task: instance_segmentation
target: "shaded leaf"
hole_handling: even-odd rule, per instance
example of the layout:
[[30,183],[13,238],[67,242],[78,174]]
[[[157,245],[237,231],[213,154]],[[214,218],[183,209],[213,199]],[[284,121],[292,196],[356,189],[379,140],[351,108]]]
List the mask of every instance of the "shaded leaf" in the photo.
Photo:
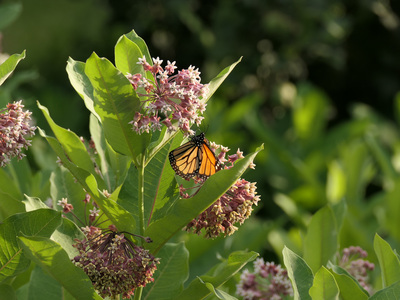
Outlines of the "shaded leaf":
[[77,299],[102,299],[94,290],[91,282],[83,270],[73,264],[64,250],[55,242],[49,239],[42,237],[19,237],[20,243],[24,250],[27,256],[59,282],[69,293]]

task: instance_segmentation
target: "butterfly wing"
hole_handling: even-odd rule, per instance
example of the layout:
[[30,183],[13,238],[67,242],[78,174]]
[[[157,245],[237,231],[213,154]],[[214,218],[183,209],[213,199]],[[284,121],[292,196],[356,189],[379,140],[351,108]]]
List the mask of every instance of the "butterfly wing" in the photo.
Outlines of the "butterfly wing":
[[171,166],[177,174],[185,179],[189,179],[197,174],[199,167],[198,147],[196,145],[193,141],[190,141],[177,148],[169,153],[169,158]]
[[203,143],[200,150],[199,148],[199,152],[201,152],[201,159],[200,157],[201,164],[199,169],[198,174],[200,177],[207,178],[214,174],[215,174],[216,170],[217,163],[217,159],[215,156],[214,152],[211,150],[206,142],[203,142]]
[[171,166],[173,168],[177,175],[187,180],[197,175],[201,178],[206,179],[215,173],[218,162],[213,151],[209,148],[208,143],[204,136],[204,132],[196,136],[192,137],[190,141],[168,153]]

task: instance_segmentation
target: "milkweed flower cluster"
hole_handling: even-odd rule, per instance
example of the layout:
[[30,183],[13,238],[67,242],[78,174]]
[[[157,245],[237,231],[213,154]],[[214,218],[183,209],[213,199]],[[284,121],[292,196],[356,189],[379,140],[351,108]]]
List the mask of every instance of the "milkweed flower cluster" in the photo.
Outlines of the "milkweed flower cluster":
[[[249,218],[253,210],[253,205],[257,205],[260,198],[256,192],[256,183],[251,183],[243,179],[238,179],[228,190],[228,191],[203,212],[189,223],[184,229],[189,232],[200,234],[201,230],[204,229],[206,238],[215,238],[222,234],[226,237],[234,233],[239,228],[234,225],[238,223],[241,225],[245,220]],[[218,160],[221,165],[220,169],[229,169],[233,167],[234,163],[237,159],[243,158],[243,153],[238,149],[236,153],[225,158],[229,149],[211,142],[210,147],[213,151],[220,149],[218,156]],[[180,193],[183,198],[190,198],[185,189],[181,185]],[[204,183],[205,179],[198,178],[197,180],[200,184]],[[254,168],[253,162],[249,167]]]
[[286,270],[279,265],[275,265],[274,262],[266,262],[261,258],[257,258],[254,263],[254,272],[250,272],[247,268],[243,271],[240,277],[240,281],[236,287],[236,291],[237,295],[242,296],[244,300],[269,300],[271,299],[276,300],[293,299],[293,290]]
[[24,148],[27,149],[31,144],[29,140],[26,140],[26,137],[33,136],[36,127],[31,125],[31,113],[27,110],[23,110],[24,105],[22,103],[22,99],[20,101],[8,104],[0,113],[0,166],[3,167],[10,161],[12,157],[16,157],[21,160],[25,155],[20,151]]
[[130,123],[135,131],[139,134],[152,131],[161,130],[162,124],[166,125],[169,132],[178,129],[173,126],[173,122],[177,121],[177,126],[187,136],[195,133],[189,128],[193,124],[200,125],[203,119],[202,115],[206,107],[206,103],[201,100],[208,92],[208,85],[201,84],[200,71],[191,65],[188,69],[182,69],[175,74],[175,62],[168,61],[164,69],[161,66],[163,61],[158,58],[153,58],[153,65],[149,64],[144,57],[139,59],[138,64],[142,65],[145,71],[151,72],[154,78],[154,81],[147,78],[140,73],[134,74],[128,74],[127,77],[136,91],[142,102],[142,112],[136,112],[133,119]]
[[[76,244],[73,246],[79,251],[79,255],[75,256],[72,261],[87,274],[97,292],[103,297],[111,297],[122,294],[123,298],[127,299],[133,296],[134,292],[137,287],[144,287],[148,283],[154,281],[153,276],[159,262],[159,260],[152,255],[146,250],[136,245],[125,237],[123,233],[119,234],[113,230],[103,231],[95,226],[85,227],[85,231],[86,238],[81,240],[76,239]],[[115,230],[115,225],[110,228]]]
[[368,272],[374,270],[375,266],[374,264],[364,259],[369,254],[359,246],[350,246],[349,248],[345,248],[342,250],[342,254],[339,262],[339,266],[346,270],[349,274],[353,276],[366,291],[371,295],[373,291],[371,284],[370,286],[370,281],[369,277]]

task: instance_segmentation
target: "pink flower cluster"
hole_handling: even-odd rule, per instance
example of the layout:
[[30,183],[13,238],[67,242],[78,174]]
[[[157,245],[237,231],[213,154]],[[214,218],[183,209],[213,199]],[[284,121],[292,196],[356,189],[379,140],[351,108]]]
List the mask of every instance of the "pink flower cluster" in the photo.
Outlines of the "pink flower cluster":
[[175,122],[186,136],[195,134],[190,128],[193,123],[200,125],[203,119],[202,115],[206,108],[206,104],[202,99],[208,91],[208,86],[200,83],[200,72],[191,65],[188,69],[184,69],[175,74],[175,62],[168,62],[164,69],[161,66],[163,61],[158,58],[153,58],[153,65],[149,64],[144,57],[139,59],[138,64],[142,65],[145,71],[151,72],[155,81],[148,79],[139,73],[135,74],[128,74],[127,77],[136,91],[142,102],[142,112],[136,112],[133,119],[130,123],[135,131],[139,134],[152,131],[161,130],[162,124],[166,126],[169,131],[176,131]]
[[246,269],[243,272],[240,277],[240,281],[236,287],[236,292],[239,296],[243,296],[243,300],[265,300],[273,299],[275,300],[292,299],[293,295],[293,290],[286,270],[279,265],[275,265],[274,262],[264,262],[263,258],[258,258],[254,263],[254,271],[253,273]]
[[28,136],[33,136],[36,128],[30,124],[31,118],[31,112],[23,110],[22,100],[8,104],[6,108],[0,112],[0,166],[3,167],[10,161],[12,157],[16,157],[21,160],[25,155],[20,151],[24,148],[27,149],[31,145],[30,141],[25,139]]
[[76,240],[74,247],[78,249],[79,253],[73,260],[74,264],[83,269],[92,282],[94,287],[102,297],[113,297],[122,294],[123,298],[127,299],[133,296],[134,292],[137,287],[143,287],[148,283],[154,281],[153,276],[159,262],[159,260],[152,255],[146,250],[134,244],[121,233],[119,234],[112,230],[103,231],[97,227],[91,226],[85,232],[86,238],[82,240]]
[[342,250],[342,254],[341,258],[339,262],[339,266],[343,268],[358,281],[363,288],[371,295],[373,291],[370,282],[368,272],[374,270],[375,264],[363,259],[368,256],[368,253],[359,246],[350,246],[349,248],[345,248]]
[[[202,213],[185,226],[185,230],[200,234],[201,230],[204,229],[206,238],[215,238],[222,234],[227,237],[232,234],[239,228],[235,226],[236,223],[243,224],[244,221],[249,218],[253,210],[252,206],[257,205],[260,198],[256,192],[256,183],[251,183],[243,179],[238,179],[228,190],[228,191]],[[224,169],[232,168],[235,161],[240,158],[243,158],[243,153],[238,149],[236,154],[228,156],[228,160],[225,157],[229,149],[212,143],[210,145],[211,149],[221,149],[218,158]],[[181,185],[180,191],[182,198],[190,198],[185,189]],[[196,179],[201,184],[206,180],[204,179]],[[254,163],[249,166],[254,169]]]

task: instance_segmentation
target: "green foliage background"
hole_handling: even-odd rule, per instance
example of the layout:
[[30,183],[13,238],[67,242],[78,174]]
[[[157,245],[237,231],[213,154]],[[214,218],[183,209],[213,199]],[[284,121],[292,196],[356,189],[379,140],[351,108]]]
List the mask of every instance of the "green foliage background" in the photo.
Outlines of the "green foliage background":
[[[228,0],[207,2],[190,0],[156,1],[102,1],[94,0],[72,1],[21,1],[21,12],[14,22],[2,28],[1,51],[9,53],[21,53],[25,48],[27,57],[18,67],[18,71],[4,83],[0,96],[2,103],[22,98],[41,128],[49,128],[35,104],[37,99],[51,111],[53,119],[60,125],[88,138],[88,112],[70,84],[65,68],[68,57],[84,62],[93,52],[112,60],[115,41],[123,34],[133,29],[146,41],[152,54],[166,60],[176,60],[178,67],[183,68],[193,65],[200,68],[204,82],[208,82],[223,68],[244,57],[208,104],[205,127],[207,138],[234,150],[239,147],[246,153],[253,152],[258,145],[265,142],[265,149],[256,157],[256,170],[245,173],[246,180],[256,181],[262,200],[255,218],[248,221],[231,239],[208,241],[208,248],[198,246],[205,241],[196,237],[186,238],[190,256],[192,276],[206,270],[216,261],[215,252],[228,253],[232,249],[248,249],[258,251],[268,260],[282,259],[283,244],[297,253],[302,253],[304,245],[303,236],[313,213],[326,204],[338,205],[344,201],[347,210],[339,236],[340,246],[359,245],[369,252],[374,263],[373,239],[376,231],[396,249],[400,246],[398,194],[400,169],[399,115],[400,111],[400,37],[399,4],[394,1],[298,1]],[[34,168],[51,172],[53,157],[39,154],[45,147],[37,141],[31,151],[34,158],[29,161]],[[26,186],[24,193],[45,199],[46,183],[36,178],[43,185]]]

